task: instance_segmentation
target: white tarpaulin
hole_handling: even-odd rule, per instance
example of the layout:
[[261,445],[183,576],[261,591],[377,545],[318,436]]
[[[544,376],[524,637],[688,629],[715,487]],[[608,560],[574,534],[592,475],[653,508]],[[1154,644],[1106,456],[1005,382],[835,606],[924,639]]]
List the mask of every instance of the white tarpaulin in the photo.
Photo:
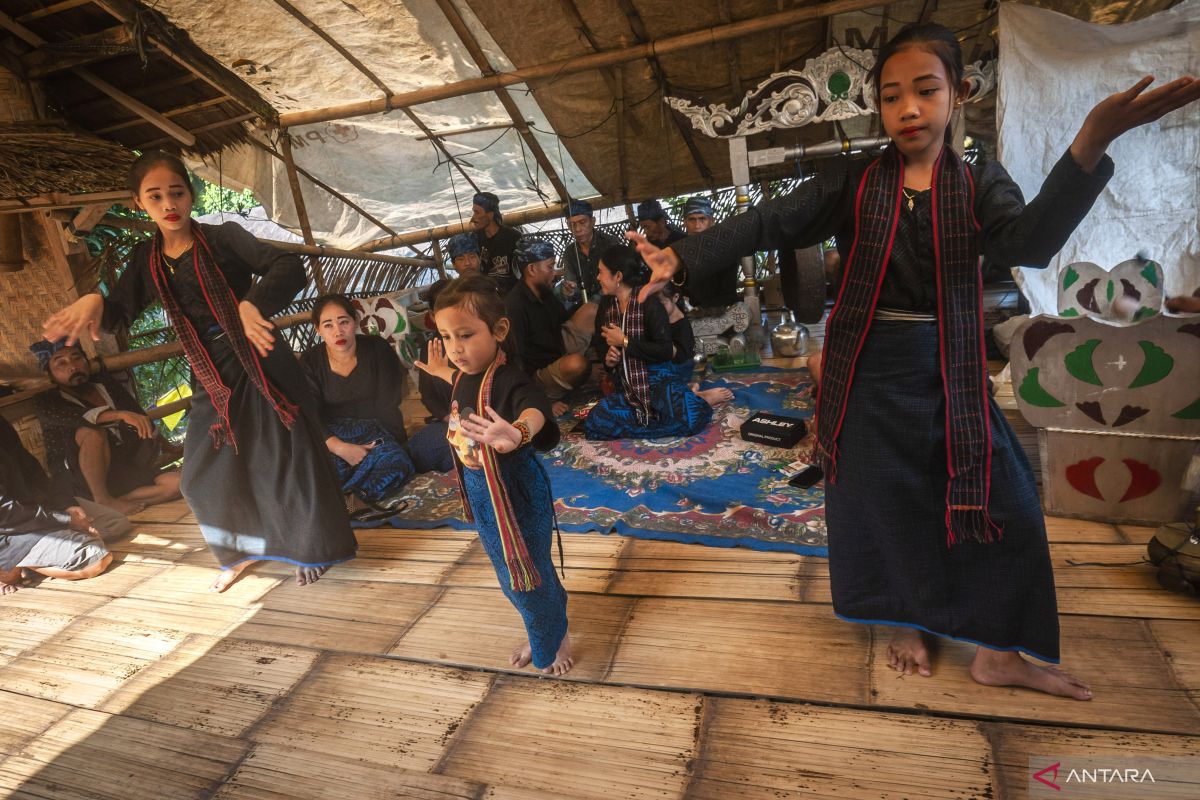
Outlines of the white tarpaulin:
[[[294,128],[291,132],[296,163],[396,230],[400,231],[458,222],[470,214],[472,187],[445,159],[402,111]],[[330,45],[271,0],[164,0],[154,6],[187,32],[198,45],[237,73],[280,112],[311,110],[380,98],[383,91]],[[291,0],[291,4],[355,57],[394,94],[478,77],[481,73],[434,0]],[[501,128],[512,121],[493,93],[483,93],[417,106],[411,109],[432,132],[497,127],[449,136],[443,140],[481,190],[496,192],[504,210],[538,205],[542,199],[534,186],[555,202],[558,195],[515,130]],[[225,153],[200,173],[214,181],[220,169],[226,184],[251,187],[272,218],[293,229],[298,225],[284,164],[259,149],[245,146]],[[384,234],[378,227],[301,176],[300,181],[309,217],[317,239],[347,249]],[[508,88],[526,120],[545,133],[534,133],[572,196],[590,197],[596,192],[558,142],[538,105],[519,85]],[[463,1],[454,3],[498,71],[513,69]]]
[[[1013,4],[1000,6],[1000,76],[997,112],[999,157],[1029,200],[1035,195],[1047,173],[1069,146],[1089,110],[1104,97],[1130,87],[1146,74],[1156,76],[1156,86],[1183,75],[1200,73],[1200,0],[1192,0],[1137,22],[1113,26],[1089,24],[1050,11]],[[1116,165],[1116,174],[1056,259],[1046,270],[1016,270],[1034,314],[1057,312],[1056,280],[1060,267],[1075,261],[1090,261],[1110,269],[1141,251],[1164,266],[1166,294],[1189,294],[1200,285],[1200,220],[1197,215],[1197,200],[1200,195],[1200,104],[1194,104],[1124,135],[1108,149]]]

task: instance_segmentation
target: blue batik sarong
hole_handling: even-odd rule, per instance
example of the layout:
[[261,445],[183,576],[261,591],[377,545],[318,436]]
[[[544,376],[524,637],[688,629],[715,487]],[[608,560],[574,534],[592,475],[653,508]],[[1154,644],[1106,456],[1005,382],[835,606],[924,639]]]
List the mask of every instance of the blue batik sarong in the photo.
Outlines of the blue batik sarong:
[[411,458],[403,446],[379,423],[373,420],[339,418],[326,424],[326,431],[344,441],[362,445],[378,440],[383,441],[371,449],[358,465],[353,466],[337,455],[332,456],[341,488],[343,493],[351,493],[369,503],[378,503],[395,496],[415,472]]
[[552,557],[553,531],[553,498],[548,476],[531,447],[526,446],[512,454],[498,458],[502,478],[529,555],[540,577],[540,586],[530,591],[518,592],[511,588],[509,572],[506,566],[494,509],[483,469],[462,469],[463,485],[484,548],[493,564],[501,589],[521,615],[529,638],[534,666],[542,669],[551,665],[567,631],[567,596],[556,572]]
[[712,421],[713,411],[707,402],[692,391],[685,380],[681,380],[682,366],[669,362],[646,364],[651,391],[651,418],[644,422],[638,419],[637,412],[620,389],[605,396],[592,408],[582,425],[585,436],[592,440],[650,439],[691,436],[699,432]]

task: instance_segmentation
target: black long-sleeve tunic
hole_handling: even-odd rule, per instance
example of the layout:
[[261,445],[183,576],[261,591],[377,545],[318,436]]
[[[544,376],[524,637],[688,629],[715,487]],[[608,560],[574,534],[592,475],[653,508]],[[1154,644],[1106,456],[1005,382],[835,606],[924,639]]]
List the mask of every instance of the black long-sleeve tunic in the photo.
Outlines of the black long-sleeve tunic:
[[[842,263],[847,264],[854,239],[854,204],[856,191],[869,160],[834,162],[831,167],[787,196],[760,204],[702,233],[671,244],[694,282],[715,282],[720,271],[759,250],[810,247],[836,235]],[[1027,205],[1019,188],[998,161],[970,167],[975,185],[974,213],[980,225],[980,250],[987,260],[1000,266],[1045,267],[1065,243],[1113,173],[1113,163],[1106,155],[1092,173],[1084,172],[1067,152],[1048,174],[1038,195]],[[891,254],[878,299],[878,307],[932,314],[937,314],[935,262],[933,250],[931,192],[925,191],[916,196],[913,210],[901,213]]]

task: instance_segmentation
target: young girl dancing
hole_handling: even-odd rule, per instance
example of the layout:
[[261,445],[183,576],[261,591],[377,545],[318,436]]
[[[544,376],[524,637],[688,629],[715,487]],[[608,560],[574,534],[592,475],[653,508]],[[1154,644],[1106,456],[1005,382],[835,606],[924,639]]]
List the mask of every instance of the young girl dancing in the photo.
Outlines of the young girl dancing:
[[356,544],[324,442],[326,437],[302,369],[268,318],[282,310],[303,287],[306,278],[300,258],[263,244],[234,222],[218,226],[195,223],[190,216],[194,195],[186,167],[173,155],[154,151],[140,156],[131,167],[129,185],[136,208],[145,211],[158,227],[153,239],[133,248],[127,268],[107,298],[89,293],[45,321],[44,336],[51,341],[66,336],[71,344],[81,336],[128,325],[152,302],[161,299],[193,371],[192,405],[185,442],[181,489],[222,569],[211,591],[222,592],[255,560],[279,560],[295,565],[298,585],[315,582],[330,565],[355,557]]
[[654,271],[646,296],[685,266],[694,280],[708,280],[719,267],[758,250],[815,245],[835,233],[846,267],[835,307],[827,324],[816,423],[817,450],[827,472],[826,505],[834,612],[849,621],[898,626],[888,651],[892,669],[931,676],[932,634],[977,644],[970,675],[985,685],[1016,685],[1082,700],[1092,697],[1087,684],[1058,670],[1028,662],[1021,653],[1055,664],[1059,657],[1058,619],[1049,550],[1032,471],[1014,435],[990,396],[984,355],[979,255],[1008,266],[1045,266],[1065,242],[1112,174],[1113,164],[1103,153],[1117,136],[1200,97],[1200,83],[1186,77],[1146,93],[1151,77],[1099,103],[1029,205],[999,163],[969,167],[948,147],[951,117],[965,95],[961,49],[952,32],[939,24],[906,27],[881,50],[873,76],[884,129],[892,142],[883,155],[869,163],[837,165],[800,189],[662,250],[629,233]]
[[558,443],[559,435],[547,397],[524,371],[510,362],[512,347],[505,307],[490,278],[471,274],[450,283],[436,298],[435,319],[441,339],[431,340],[428,360],[415,366],[453,384],[448,436],[454,454],[467,518],[476,524],[485,549],[494,566],[502,590],[522,616],[529,640],[514,650],[509,663],[520,669],[531,662],[545,674],[563,675],[573,667],[566,610],[567,595],[555,571],[551,555],[553,534],[553,499],[549,479],[534,450],[548,451]]

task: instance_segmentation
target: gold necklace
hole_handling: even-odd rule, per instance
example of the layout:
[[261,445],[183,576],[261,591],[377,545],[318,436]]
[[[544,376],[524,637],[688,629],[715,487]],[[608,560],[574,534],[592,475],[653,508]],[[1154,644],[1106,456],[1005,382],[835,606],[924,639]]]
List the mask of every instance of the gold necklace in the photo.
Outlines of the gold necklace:
[[902,186],[902,192],[907,201],[907,207],[909,211],[913,211],[914,205],[915,197],[921,193],[918,191],[914,191],[914,193],[910,195],[907,188]]

